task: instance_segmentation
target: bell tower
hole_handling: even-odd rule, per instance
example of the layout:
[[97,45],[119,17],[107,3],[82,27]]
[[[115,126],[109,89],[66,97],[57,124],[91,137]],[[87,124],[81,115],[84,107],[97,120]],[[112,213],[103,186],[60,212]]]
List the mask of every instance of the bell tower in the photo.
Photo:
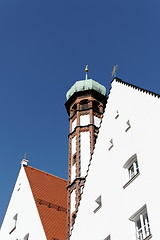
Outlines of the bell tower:
[[100,84],[92,79],[88,79],[88,67],[87,65],[85,70],[86,74],[86,80],[77,81],[69,90],[66,95],[67,100],[65,104],[67,112],[69,116],[70,127],[69,130],[69,143],[68,166],[68,179],[69,183],[68,188],[68,213],[67,217],[68,227],[68,235],[69,237],[70,229],[74,223],[80,199],[81,190],[84,184],[86,174],[91,156],[93,152],[101,121],[104,111],[107,99],[106,95],[106,91],[105,87]]

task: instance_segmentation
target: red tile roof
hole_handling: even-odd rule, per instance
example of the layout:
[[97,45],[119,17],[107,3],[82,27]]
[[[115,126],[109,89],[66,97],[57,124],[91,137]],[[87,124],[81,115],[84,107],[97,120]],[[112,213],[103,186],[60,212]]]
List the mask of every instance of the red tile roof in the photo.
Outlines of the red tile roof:
[[43,226],[47,239],[48,240],[66,240],[66,220],[67,214],[66,216],[67,210],[67,181],[58,177],[52,175],[29,166],[24,166],[24,168],[28,178],[33,195],[35,200],[40,217]]

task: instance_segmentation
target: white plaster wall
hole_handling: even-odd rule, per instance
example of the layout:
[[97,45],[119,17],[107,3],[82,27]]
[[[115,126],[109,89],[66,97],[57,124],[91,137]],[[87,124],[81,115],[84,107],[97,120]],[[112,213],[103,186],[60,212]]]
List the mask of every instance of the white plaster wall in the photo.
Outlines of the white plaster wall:
[[94,117],[94,125],[99,128],[100,126],[100,120],[101,122],[100,118],[99,118],[95,116]]
[[74,189],[71,194],[71,214],[75,211],[76,197],[76,192]]
[[76,152],[76,138],[75,136],[72,140],[72,157]]
[[90,115],[89,114],[87,115],[81,115],[80,118],[80,124],[81,126],[85,126],[89,124],[90,124]]
[[81,132],[81,176],[86,176],[86,171],[87,171],[90,158],[90,133],[88,132]]
[[[90,239],[95,240],[99,239],[102,240],[110,234],[112,240],[135,240],[134,229],[134,223],[130,222],[129,218],[137,211],[146,204],[150,223],[151,232],[154,239],[159,239],[160,233],[159,221],[160,217],[160,192],[159,188],[160,178],[159,170],[160,162],[160,149],[159,145],[160,131],[160,99],[151,95],[142,92],[122,84],[114,81],[112,86],[103,120],[95,148],[89,172],[83,193],[81,202],[72,234],[71,240],[86,240]],[[126,170],[122,167],[128,159],[137,152],[140,175],[125,189],[122,188],[126,182]],[[94,215],[93,211],[95,207],[95,201],[100,194],[102,197],[102,206]],[[125,130],[127,127],[126,123],[129,119],[132,127],[126,132]],[[110,151],[108,150],[109,142],[113,138],[113,146]],[[119,113],[119,117],[115,119],[117,109]]]
[[77,125],[77,117],[72,123],[72,131],[74,131],[74,130]]
[[76,163],[72,166],[71,171],[71,182],[75,179],[76,175]]
[[[22,166],[15,185],[14,191],[13,191],[5,217],[3,222],[2,225],[0,233],[0,239],[5,240],[10,240],[23,239],[28,232],[29,234],[29,240],[45,240],[46,238],[39,216],[36,205],[34,201],[27,177],[23,167]],[[16,228],[10,235],[9,233],[13,227],[12,228],[13,217],[18,213],[17,223]],[[20,182],[21,183],[19,192],[17,189],[19,188],[19,187]]]

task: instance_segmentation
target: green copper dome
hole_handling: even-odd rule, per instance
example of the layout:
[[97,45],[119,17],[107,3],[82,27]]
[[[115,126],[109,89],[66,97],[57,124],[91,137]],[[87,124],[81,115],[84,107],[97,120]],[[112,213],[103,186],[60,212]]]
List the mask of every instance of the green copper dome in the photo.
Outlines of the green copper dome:
[[88,90],[94,90],[105,96],[106,94],[106,88],[102,85],[95,81],[91,79],[87,79],[85,80],[77,81],[70,89],[67,93],[66,96],[67,100],[76,92],[78,92]]

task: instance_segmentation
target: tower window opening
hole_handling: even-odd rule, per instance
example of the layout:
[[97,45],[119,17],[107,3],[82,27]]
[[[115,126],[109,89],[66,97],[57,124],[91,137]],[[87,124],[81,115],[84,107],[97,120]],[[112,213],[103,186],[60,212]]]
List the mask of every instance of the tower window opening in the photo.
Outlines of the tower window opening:
[[84,101],[83,99],[80,103],[81,109],[82,110],[88,109],[89,105],[89,101],[86,99]]
[[100,111],[99,106],[99,102],[95,101],[93,101],[93,108],[98,111]]
[[71,108],[70,112],[70,116],[73,116],[77,110],[77,104],[74,104]]
[[75,153],[72,158],[72,167],[76,162],[76,153]]
[[96,132],[94,135],[94,142],[95,144],[98,136],[98,135]]
[[75,222],[76,215],[76,211],[75,210],[72,214],[72,227]]

